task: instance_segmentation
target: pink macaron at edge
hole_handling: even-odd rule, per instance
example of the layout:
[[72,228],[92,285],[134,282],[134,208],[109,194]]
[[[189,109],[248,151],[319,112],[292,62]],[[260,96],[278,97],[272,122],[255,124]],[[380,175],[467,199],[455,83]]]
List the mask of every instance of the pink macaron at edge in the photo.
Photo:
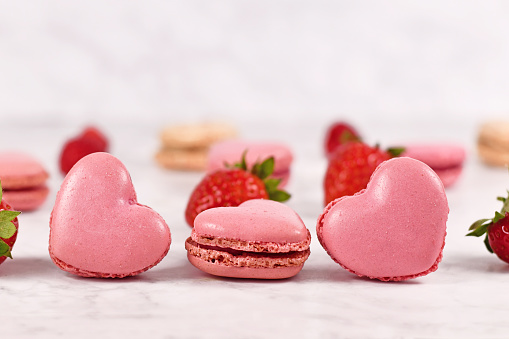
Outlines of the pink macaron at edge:
[[317,233],[320,242],[332,259],[348,270],[358,275],[386,281],[404,280],[425,275],[435,270],[442,257],[442,252],[445,242],[447,215],[449,211],[446,197],[441,181],[429,167],[417,160],[406,158],[395,158],[385,162],[378,167],[366,189],[353,196],[342,197],[330,203],[319,218],[317,224]]
[[19,190],[7,190],[3,191],[3,198],[16,210],[27,211],[31,211],[39,207],[43,204],[47,197],[49,193],[49,188],[45,185],[36,187]]
[[2,182],[2,186],[4,190],[13,189],[21,189],[43,185],[49,176],[47,172],[44,168],[41,163],[31,156],[22,152],[8,151],[6,152],[0,152],[0,178]]
[[109,277],[124,277],[142,272],[156,265],[168,252],[171,241],[171,235],[168,227],[162,217],[149,207],[139,204],[128,171],[120,161],[107,153],[95,153],[82,158],[68,173],[58,193],[50,220],[50,237],[49,250],[52,258],[58,266],[72,273],[86,276]]

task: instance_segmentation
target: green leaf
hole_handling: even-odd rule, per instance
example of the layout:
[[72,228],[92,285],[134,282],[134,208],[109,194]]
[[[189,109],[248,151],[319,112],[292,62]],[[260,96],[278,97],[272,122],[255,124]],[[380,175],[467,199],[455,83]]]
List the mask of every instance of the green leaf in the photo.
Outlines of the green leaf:
[[392,157],[397,157],[401,155],[405,150],[405,148],[403,147],[390,147],[392,148],[388,148],[387,151]]
[[486,233],[487,231],[488,226],[492,225],[489,222],[488,224],[484,224],[479,226],[476,228],[471,232],[466,235],[467,236],[474,236],[479,237]]
[[280,184],[281,180],[279,179],[272,178],[268,178],[264,180],[264,181],[267,192],[276,191],[279,184]]
[[258,175],[262,180],[266,178],[273,173],[275,162],[274,157],[269,157],[264,161],[260,164],[259,171],[259,175]]
[[481,219],[479,220],[478,220],[472,224],[469,228],[469,230],[473,230],[477,228],[483,224],[487,221],[491,221],[493,219]]
[[259,163],[255,163],[252,168],[251,171],[252,174],[258,177],[260,177],[260,165]]
[[11,221],[15,219],[21,212],[17,211],[7,210],[2,210],[4,211],[0,211],[0,222],[5,221]]
[[269,197],[270,199],[275,201],[282,202],[287,201],[291,196],[290,194],[284,191],[280,190],[275,190],[277,191],[269,192]]
[[495,217],[493,219],[493,223],[496,223],[504,218],[505,218],[505,214],[501,214],[500,212],[496,211],[495,213]]
[[15,234],[16,230],[16,228],[14,224],[12,222],[8,221],[0,221],[0,238],[7,239],[11,237]]
[[247,164],[245,159],[248,151],[248,149],[247,149],[245,150],[244,150],[241,156],[241,159],[239,163],[235,163],[233,166],[233,168],[237,168],[242,170],[247,171]]
[[0,257],[4,257],[2,256],[8,257],[12,259],[11,250],[10,246],[4,242],[4,241],[0,239]]
[[486,236],[484,240],[485,245],[487,249],[490,253],[493,253],[493,251],[489,242],[488,234],[486,234]]

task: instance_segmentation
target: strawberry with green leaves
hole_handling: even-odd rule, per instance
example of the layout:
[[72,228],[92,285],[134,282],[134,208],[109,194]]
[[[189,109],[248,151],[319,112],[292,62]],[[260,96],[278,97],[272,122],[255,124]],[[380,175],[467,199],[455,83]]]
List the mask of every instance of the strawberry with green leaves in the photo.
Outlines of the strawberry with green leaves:
[[291,197],[287,192],[277,189],[281,180],[270,177],[274,169],[274,158],[270,157],[262,162],[254,164],[251,169],[247,168],[244,152],[240,163],[213,172],[206,175],[204,179],[199,183],[190,196],[185,213],[186,221],[193,228],[194,220],[199,213],[210,208],[219,207],[237,206],[248,200],[255,199],[268,199],[282,202],[287,200]]
[[22,212],[13,211],[10,205],[5,202],[2,198],[2,190],[0,184],[0,264],[4,262],[7,257],[12,259],[11,251],[14,244],[16,240],[18,232],[18,221],[17,216]]
[[509,195],[507,198],[499,197],[496,199],[503,202],[503,206],[499,213],[497,210],[493,218],[481,219],[472,224],[469,229],[471,232],[466,235],[471,236],[479,237],[486,234],[484,241],[485,245],[489,252],[494,253],[502,260],[509,263]]
[[352,141],[341,145],[330,155],[328,166],[324,179],[325,205],[340,197],[352,195],[365,188],[377,166],[393,157],[399,156],[404,150],[403,148],[391,148],[387,150],[383,150],[378,146],[372,147],[364,143]]

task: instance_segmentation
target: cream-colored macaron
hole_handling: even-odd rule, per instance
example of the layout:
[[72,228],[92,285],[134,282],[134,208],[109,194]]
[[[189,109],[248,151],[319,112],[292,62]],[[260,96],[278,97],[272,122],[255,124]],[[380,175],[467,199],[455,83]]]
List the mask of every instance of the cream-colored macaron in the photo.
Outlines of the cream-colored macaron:
[[478,152],[481,159],[487,164],[495,166],[509,166],[509,121],[489,121],[482,124],[479,129],[477,144]]
[[237,129],[230,124],[217,122],[204,122],[206,123],[186,124],[172,125],[165,127],[160,133],[161,147],[155,156],[156,161],[162,166],[169,169],[186,170],[204,170],[206,166],[208,152],[211,145],[219,141],[234,138],[238,135]]

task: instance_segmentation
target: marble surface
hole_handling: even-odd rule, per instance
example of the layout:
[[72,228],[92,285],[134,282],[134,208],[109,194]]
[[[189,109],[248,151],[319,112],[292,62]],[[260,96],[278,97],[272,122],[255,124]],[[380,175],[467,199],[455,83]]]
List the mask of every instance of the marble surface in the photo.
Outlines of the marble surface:
[[[437,272],[421,278],[401,283],[384,283],[356,277],[333,262],[319,245],[315,232],[316,219],[322,210],[322,179],[326,164],[321,152],[321,140],[324,126],[311,123],[296,123],[278,136],[294,149],[296,157],[289,189],[294,194],[288,204],[300,214],[312,234],[311,256],[297,277],[280,281],[257,281],[218,278],[201,272],[188,263],[183,243],[190,233],[183,214],[188,195],[203,174],[166,171],[156,166],[152,158],[158,144],[157,125],[116,125],[103,126],[113,143],[112,153],[122,160],[130,172],[141,203],[151,206],[165,218],[171,229],[173,240],[169,254],[158,266],[138,276],[121,280],[80,278],[62,271],[53,264],[48,254],[49,217],[57,190],[63,178],[57,170],[58,152],[64,140],[78,130],[79,126],[40,126],[32,125],[18,126],[0,136],[2,150],[18,138],[17,147],[38,156],[51,173],[51,196],[40,210],[20,215],[20,234],[13,252],[14,257],[0,266],[1,337],[30,338],[148,337],[153,338],[263,338],[267,337],[346,338],[505,338],[509,329],[506,287],[509,280],[509,267],[487,252],[481,240],[463,236],[472,221],[492,214],[499,206],[495,198],[509,188],[509,177],[506,170],[487,167],[479,162],[473,147],[475,128],[474,124],[454,122],[441,128],[427,129],[425,123],[413,129],[387,126],[383,129],[377,124],[363,126],[362,132],[387,144],[403,141],[425,140],[430,141],[448,140],[463,144],[469,153],[463,175],[458,184],[447,190],[450,212],[444,258]],[[267,130],[261,125],[241,125],[243,136],[257,140],[277,135],[277,126]]]

